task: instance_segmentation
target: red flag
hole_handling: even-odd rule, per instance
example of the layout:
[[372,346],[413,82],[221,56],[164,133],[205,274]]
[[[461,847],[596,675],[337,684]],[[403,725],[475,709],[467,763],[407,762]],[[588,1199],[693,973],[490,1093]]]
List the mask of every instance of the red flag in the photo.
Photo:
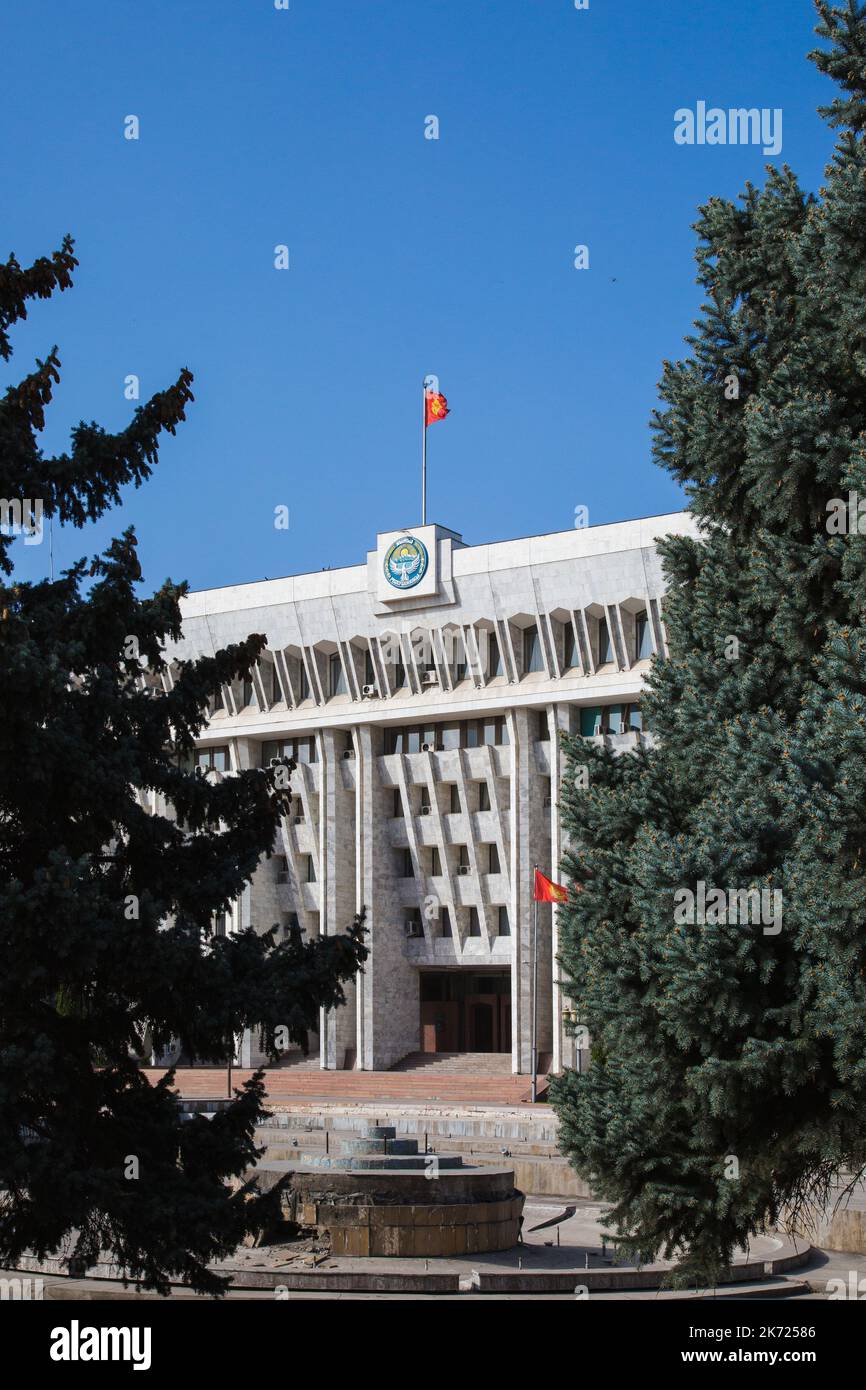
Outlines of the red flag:
[[552,881],[536,869],[535,871],[534,900],[542,902],[560,903],[568,901],[568,894],[565,887]]
[[438,420],[444,419],[449,412],[446,398],[443,394],[427,390],[425,394],[425,427]]

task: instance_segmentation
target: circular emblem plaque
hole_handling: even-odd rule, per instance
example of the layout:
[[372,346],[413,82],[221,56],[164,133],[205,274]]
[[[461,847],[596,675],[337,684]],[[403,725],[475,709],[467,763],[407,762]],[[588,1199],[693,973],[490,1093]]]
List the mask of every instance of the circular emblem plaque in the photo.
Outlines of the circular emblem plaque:
[[384,558],[384,572],[389,584],[400,590],[408,590],[415,587],[423,578],[428,566],[428,552],[423,543],[412,535],[404,535],[392,543]]

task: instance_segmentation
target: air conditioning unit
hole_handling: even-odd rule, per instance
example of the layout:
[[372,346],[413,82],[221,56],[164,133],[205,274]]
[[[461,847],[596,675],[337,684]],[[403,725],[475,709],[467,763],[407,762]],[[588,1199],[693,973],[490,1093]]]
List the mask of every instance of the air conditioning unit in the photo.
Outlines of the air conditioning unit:
[[407,919],[404,924],[404,932],[406,937],[416,939],[423,937],[423,929],[422,924],[414,919]]
[[362,695],[366,698],[372,698],[378,695],[377,685],[369,684],[362,687]]
[[303,814],[297,814],[293,816],[293,825],[301,825],[305,823],[305,818]]
[[420,806],[420,815],[429,815],[431,812],[431,805],[425,803]]
[[421,751],[426,752],[430,752],[437,751],[435,743],[428,743],[426,742],[421,744]]
[[346,749],[343,753],[343,758],[347,760],[354,759],[355,755],[354,749]]
[[459,865],[457,871],[459,876],[467,876],[471,873],[471,869],[469,865]]
[[438,683],[438,676],[437,671],[430,669],[424,671],[423,676],[423,683],[430,685]]

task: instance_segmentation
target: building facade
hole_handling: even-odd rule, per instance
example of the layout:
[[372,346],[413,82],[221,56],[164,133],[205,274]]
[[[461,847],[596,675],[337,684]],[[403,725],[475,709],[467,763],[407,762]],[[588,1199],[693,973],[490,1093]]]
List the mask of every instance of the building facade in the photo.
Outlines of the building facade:
[[[627,751],[643,739],[638,701],[651,654],[665,651],[658,536],[694,532],[688,514],[680,513],[473,547],[441,525],[382,533],[365,564],[190,594],[183,602],[183,640],[168,652],[169,660],[209,654],[256,631],[267,635],[267,646],[249,681],[226,687],[199,742],[198,761],[221,776],[288,754],[298,761],[291,782],[291,813],[223,929],[299,924],[308,937],[341,931],[363,905],[366,910],[370,956],[340,1009],[322,1016],[316,1054],[322,1068],[388,1069],[412,1052],[508,1052],[515,1073],[531,1069],[533,867],[556,878],[563,846],[557,807],[564,764],[558,736],[563,730]],[[538,1043],[542,1072],[574,1064],[558,982],[556,909],[539,906]],[[244,1037],[236,1060],[249,1066],[262,1060],[254,1037]]]

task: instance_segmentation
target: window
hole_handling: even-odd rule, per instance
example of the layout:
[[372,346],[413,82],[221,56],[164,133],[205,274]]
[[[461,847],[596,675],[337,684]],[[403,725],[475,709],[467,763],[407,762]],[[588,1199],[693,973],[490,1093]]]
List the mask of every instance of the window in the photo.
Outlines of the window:
[[459,749],[461,741],[461,725],[457,723],[439,725],[440,741],[440,746],[444,751]]
[[450,785],[450,814],[461,814],[461,808],[458,785],[455,782]]
[[248,678],[241,681],[241,708],[245,708],[252,705],[257,704],[254,694],[254,689],[252,680]]
[[334,653],[329,656],[329,690],[331,697],[347,694],[347,688],[345,674],[339,653]]
[[470,865],[469,860],[468,847],[465,843],[458,846],[458,868],[464,869],[468,869]]
[[394,666],[394,688],[399,689],[406,688],[408,681],[407,670],[402,660],[398,659]]
[[448,908],[443,906],[441,909],[441,936],[444,938],[449,938],[453,936],[450,912]]
[[602,711],[600,707],[589,707],[580,709],[580,734],[585,737],[597,737],[601,732]]
[[274,758],[289,758],[298,763],[313,763],[317,761],[316,741],[314,736],[309,736],[273,741],[264,741],[261,746],[261,765],[266,768]]
[[608,624],[606,618],[599,619],[598,630],[599,666],[613,662],[614,658],[612,644]]
[[310,855],[305,856],[306,862],[306,881],[309,883],[316,883],[316,876],[314,858]]
[[488,782],[484,781],[479,784],[479,803],[478,807],[479,811],[487,811],[491,809],[491,802]]
[[270,705],[275,702],[275,690],[277,689],[275,679],[275,669],[273,664],[269,661],[262,661],[260,664],[260,680],[263,687],[267,703]]
[[652,643],[650,626],[647,612],[645,610],[635,615],[635,662],[652,657]]
[[411,852],[408,847],[404,847],[401,852],[399,858],[400,877],[409,878],[414,877],[414,871]]
[[441,875],[441,863],[439,849],[434,846],[430,852],[430,875],[435,877]]
[[623,705],[610,705],[606,711],[606,728],[608,733],[617,735],[623,732]]
[[494,633],[490,632],[488,638],[488,679],[493,679],[502,675],[502,670],[501,655],[498,640]]
[[472,906],[469,910],[469,937],[481,937],[481,929],[478,911],[476,907]]
[[290,912],[283,915],[283,919],[282,924],[284,937],[289,937],[302,931],[301,930],[297,912]]
[[213,921],[213,935],[217,937],[226,937],[232,933],[232,915],[230,911],[225,911],[215,914]]
[[574,627],[572,622],[568,621],[565,625],[564,630],[564,669],[568,669],[573,668],[579,665],[577,653],[577,646]]
[[392,817],[397,818],[403,816],[403,812],[402,795],[399,789],[395,789],[393,793],[393,798]]
[[497,921],[498,935],[502,937],[510,936],[511,932],[507,906],[501,905],[498,909],[498,923]]
[[629,729],[640,731],[642,730],[642,715],[639,706],[635,705],[629,705],[625,707],[626,713],[626,724]]
[[550,732],[548,715],[546,711],[538,711],[537,736],[538,741],[545,742],[550,741]]
[[302,659],[300,664],[299,679],[299,702],[302,702],[310,698],[310,687],[305,664]]
[[524,674],[544,671],[540,639],[537,626],[533,625],[524,630],[523,639],[523,664]]
[[376,681],[372,653],[369,646],[365,649],[364,658],[364,685],[375,685]]
[[229,768],[229,754],[227,746],[216,746],[208,748],[200,748],[196,750],[195,758],[196,766],[205,770],[215,770],[223,772]]
[[497,845],[494,843],[490,843],[487,848],[488,850],[488,872],[491,874],[500,874],[500,863]]
[[459,683],[467,678],[468,668],[465,644],[463,636],[459,634],[455,634],[454,641],[454,682]]

